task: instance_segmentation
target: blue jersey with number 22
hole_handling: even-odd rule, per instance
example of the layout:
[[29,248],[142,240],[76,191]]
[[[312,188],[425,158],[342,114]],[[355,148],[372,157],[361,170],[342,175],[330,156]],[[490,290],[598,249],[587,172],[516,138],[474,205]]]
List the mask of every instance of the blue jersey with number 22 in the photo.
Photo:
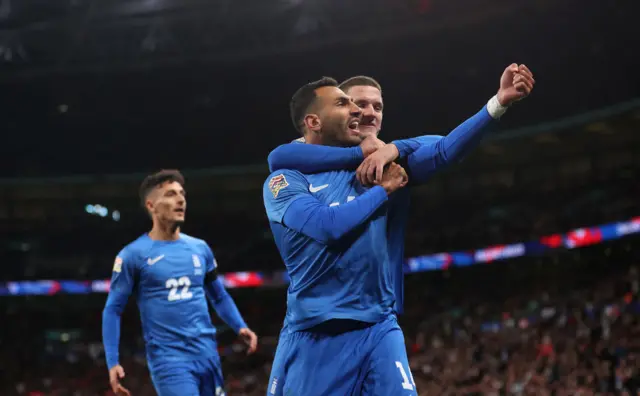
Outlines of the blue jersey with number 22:
[[177,241],[153,241],[145,234],[127,246],[118,254],[113,270],[110,293],[134,295],[139,308],[148,357],[149,361],[162,360],[193,360],[216,354],[215,329],[211,321],[204,287],[205,275],[215,269],[216,264],[212,251],[204,241],[182,234]]

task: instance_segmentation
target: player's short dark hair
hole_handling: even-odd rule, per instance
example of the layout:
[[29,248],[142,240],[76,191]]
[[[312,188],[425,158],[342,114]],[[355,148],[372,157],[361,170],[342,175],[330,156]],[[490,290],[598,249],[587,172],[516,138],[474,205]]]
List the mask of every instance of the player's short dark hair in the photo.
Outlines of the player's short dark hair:
[[150,192],[157,187],[167,182],[177,182],[184,187],[185,183],[184,177],[180,171],[171,169],[172,170],[163,170],[147,176],[140,185],[139,192],[139,196],[142,207],[146,208],[146,200]]
[[308,83],[298,89],[293,95],[289,106],[291,119],[296,129],[302,134],[304,134],[304,118],[308,113],[309,109],[315,102],[317,96],[315,91],[320,88],[328,86],[338,87],[337,81],[330,77],[324,77],[318,80]]
[[370,86],[377,88],[382,94],[382,88],[378,81],[371,77],[367,76],[354,76],[340,83],[339,88],[346,92],[351,88],[355,86]]

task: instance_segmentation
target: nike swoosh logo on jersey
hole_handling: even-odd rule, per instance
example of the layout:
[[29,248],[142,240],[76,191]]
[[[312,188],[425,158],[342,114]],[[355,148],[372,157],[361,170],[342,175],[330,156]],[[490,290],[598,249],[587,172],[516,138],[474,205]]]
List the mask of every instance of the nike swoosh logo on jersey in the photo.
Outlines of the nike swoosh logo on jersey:
[[326,184],[319,186],[315,187],[311,184],[309,187],[309,191],[312,193],[315,193],[319,191],[328,187],[329,185],[330,184]]
[[153,259],[150,258],[149,257],[147,261],[148,265],[152,265],[163,259],[165,256],[164,254]]

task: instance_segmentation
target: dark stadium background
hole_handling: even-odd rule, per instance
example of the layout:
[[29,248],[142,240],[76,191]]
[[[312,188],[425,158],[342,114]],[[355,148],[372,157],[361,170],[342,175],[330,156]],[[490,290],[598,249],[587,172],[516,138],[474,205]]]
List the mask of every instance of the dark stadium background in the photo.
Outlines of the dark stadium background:
[[[342,79],[358,74],[374,75],[383,85],[386,107],[382,140],[426,134],[444,134],[476,111],[495,93],[501,71],[511,62],[526,63],[534,72],[537,84],[532,96],[509,111],[496,130],[472,155],[415,191],[407,242],[408,257],[522,242],[583,227],[640,217],[640,5],[637,1],[553,0],[263,0],[0,0],[0,258],[0,291],[13,281],[108,279],[116,251],[149,227],[137,203],[136,188],[144,174],[163,168],[179,168],[186,174],[189,203],[185,232],[204,237],[215,250],[222,272],[283,270],[261,206],[261,186],[267,174],[266,158],[271,148],[297,137],[288,119],[287,103],[293,91],[304,82],[327,75]],[[421,395],[522,394],[635,394],[640,385],[635,269],[640,257],[638,234],[580,249],[556,249],[549,253],[479,266],[407,275],[408,312],[402,319],[410,350],[412,369]],[[0,295],[0,395],[108,395],[108,382],[100,345],[100,322],[105,293],[67,295],[60,293],[49,296]],[[260,352],[247,360],[226,327],[220,327],[220,343],[229,395],[263,395],[275,340],[284,312],[284,287],[231,289],[248,322],[261,336]],[[124,319],[122,350],[127,384],[137,395],[153,394],[145,367],[136,307],[131,302]],[[537,314],[553,307],[553,318],[488,336],[481,325]],[[530,349],[544,351],[544,335],[551,337],[557,360],[531,360]],[[107,217],[87,213],[87,204],[108,208]]]

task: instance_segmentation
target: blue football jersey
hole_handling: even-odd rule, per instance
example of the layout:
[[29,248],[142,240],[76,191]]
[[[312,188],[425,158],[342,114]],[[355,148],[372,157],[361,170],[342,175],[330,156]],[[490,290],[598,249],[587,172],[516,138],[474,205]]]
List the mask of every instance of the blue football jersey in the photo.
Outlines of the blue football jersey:
[[404,286],[405,258],[404,254],[406,227],[409,218],[410,202],[410,188],[404,188],[395,192],[389,201],[389,207],[387,219],[387,228],[388,248],[390,260],[392,264],[392,269],[395,298],[395,311],[401,315],[404,311]]
[[383,204],[362,226],[355,229],[336,243],[331,244],[323,243],[283,225],[284,215],[289,207],[296,199],[310,195],[323,204],[329,206],[341,205],[356,199],[367,190],[358,182],[353,171],[337,171],[307,175],[291,170],[283,170],[272,173],[264,184],[263,193],[264,203],[276,244],[284,262],[290,278],[287,300],[287,313],[284,326],[293,331],[309,328],[330,319],[350,319],[374,323],[384,319],[393,311],[394,299],[394,277],[389,258],[387,240],[387,205]]
[[213,253],[206,242],[183,234],[175,241],[155,241],[145,234],[125,247],[118,255],[115,262],[111,282],[111,291],[128,295],[133,294],[139,308],[148,360],[187,360],[204,357],[216,353],[215,329],[211,321],[204,288],[205,274],[217,268]]

